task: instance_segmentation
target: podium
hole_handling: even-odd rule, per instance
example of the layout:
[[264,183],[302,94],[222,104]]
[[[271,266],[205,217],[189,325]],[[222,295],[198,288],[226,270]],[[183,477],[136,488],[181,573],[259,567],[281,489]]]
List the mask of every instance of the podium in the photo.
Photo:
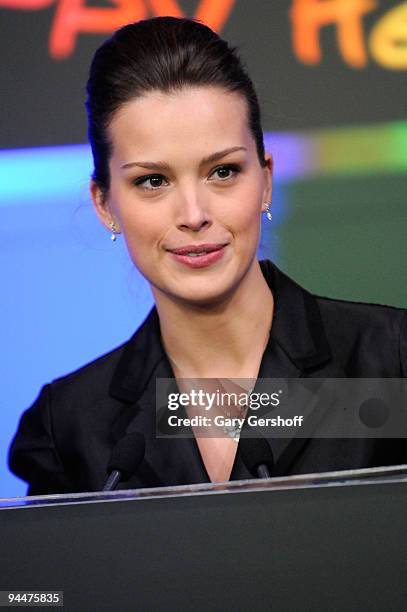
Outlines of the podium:
[[259,611],[403,611],[407,604],[407,466],[400,466],[223,483],[97,493],[31,497],[0,500],[0,541],[2,546],[0,580],[0,591],[63,591],[63,609],[70,612],[107,611]]

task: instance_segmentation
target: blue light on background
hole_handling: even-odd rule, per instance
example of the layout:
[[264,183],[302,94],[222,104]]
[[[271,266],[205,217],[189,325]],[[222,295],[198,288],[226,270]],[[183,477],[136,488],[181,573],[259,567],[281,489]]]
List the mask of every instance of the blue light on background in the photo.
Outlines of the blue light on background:
[[91,153],[88,145],[74,145],[70,146],[49,147],[29,149],[7,150],[0,151],[0,205],[7,206],[15,202],[27,204],[35,203],[44,199],[53,199],[56,194],[67,195],[78,185],[87,185],[92,166]]

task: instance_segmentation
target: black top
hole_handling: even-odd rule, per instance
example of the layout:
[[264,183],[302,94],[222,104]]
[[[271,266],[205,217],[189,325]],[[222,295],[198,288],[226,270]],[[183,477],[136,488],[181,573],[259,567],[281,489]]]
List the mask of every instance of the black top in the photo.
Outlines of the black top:
[[[44,386],[35,402],[22,416],[17,433],[11,445],[9,462],[11,470],[29,483],[29,494],[63,493],[101,490],[106,476],[106,468],[112,448],[126,432],[139,431],[146,437],[145,457],[135,475],[119,489],[210,482],[195,439],[156,438],[155,379],[174,377],[162,345],[157,310],[153,308],[144,323],[129,340],[114,350],[72,373]],[[336,378],[399,378],[407,376],[407,310],[384,306],[357,303],[314,296],[299,286],[269,261],[261,261],[261,269],[274,296],[275,307],[271,332],[260,366],[259,378],[295,378],[299,377]],[[343,439],[269,439],[275,462],[274,475],[282,475],[407,463],[407,439]],[[239,447],[230,479],[251,478],[241,459]]]

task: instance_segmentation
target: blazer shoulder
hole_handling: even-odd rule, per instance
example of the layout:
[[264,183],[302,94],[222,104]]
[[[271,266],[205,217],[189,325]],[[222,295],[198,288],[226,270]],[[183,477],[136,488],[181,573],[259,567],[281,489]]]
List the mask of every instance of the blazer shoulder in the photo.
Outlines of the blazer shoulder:
[[[330,345],[346,355],[348,364],[353,364],[349,371],[348,376],[407,376],[407,309],[374,303],[366,303],[330,298],[315,295]],[[354,364],[358,364],[357,370],[353,370]]]
[[145,367],[145,358],[151,350],[151,346],[159,344],[159,332],[157,328],[157,314],[155,309],[153,308],[142,323],[129,339],[115,348],[66,375],[54,379],[51,384],[53,396],[59,398],[80,399],[81,404],[88,401],[105,400],[111,396],[110,391],[116,378],[120,379],[126,375],[133,379],[138,377]]
[[364,329],[368,330],[372,326],[376,328],[382,327],[387,331],[399,333],[407,317],[407,309],[393,306],[374,303],[369,303],[338,299],[314,295],[313,297],[317,300],[320,310],[325,322],[336,321],[336,324],[343,323],[352,328]]
[[105,395],[113,373],[131,339],[130,339],[115,348],[72,371],[53,380],[50,384],[54,393],[63,393],[69,390],[73,391],[77,389],[82,396],[85,386],[88,391],[96,394]]

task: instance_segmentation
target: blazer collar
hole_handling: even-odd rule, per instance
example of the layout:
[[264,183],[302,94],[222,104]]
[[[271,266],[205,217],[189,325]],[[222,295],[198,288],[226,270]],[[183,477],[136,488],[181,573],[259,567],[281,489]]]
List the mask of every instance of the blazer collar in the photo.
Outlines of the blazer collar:
[[[268,349],[275,355],[284,355],[286,364],[280,373],[274,372],[274,376],[303,376],[329,361],[331,354],[316,298],[292,280],[268,260],[260,261],[261,269],[274,297],[275,307]],[[159,320],[157,310],[153,308],[140,328],[124,346],[123,352],[113,375],[110,386],[110,395],[123,400],[133,402],[139,399],[159,365],[161,371],[166,372],[169,378],[173,375],[161,342]],[[267,377],[263,367],[258,375]]]
[[115,370],[111,382],[109,391],[112,396],[131,402],[136,401],[141,395],[143,391],[148,384],[159,363],[166,358],[165,352],[162,345],[158,314],[155,306],[149,314],[141,326],[124,346],[124,350]]
[[292,363],[299,371],[298,375],[323,364],[330,360],[331,352],[326,336],[317,300],[314,296],[301,287],[280,270],[269,260],[260,261],[260,266],[274,297],[274,313],[270,337],[270,341],[276,343]]

